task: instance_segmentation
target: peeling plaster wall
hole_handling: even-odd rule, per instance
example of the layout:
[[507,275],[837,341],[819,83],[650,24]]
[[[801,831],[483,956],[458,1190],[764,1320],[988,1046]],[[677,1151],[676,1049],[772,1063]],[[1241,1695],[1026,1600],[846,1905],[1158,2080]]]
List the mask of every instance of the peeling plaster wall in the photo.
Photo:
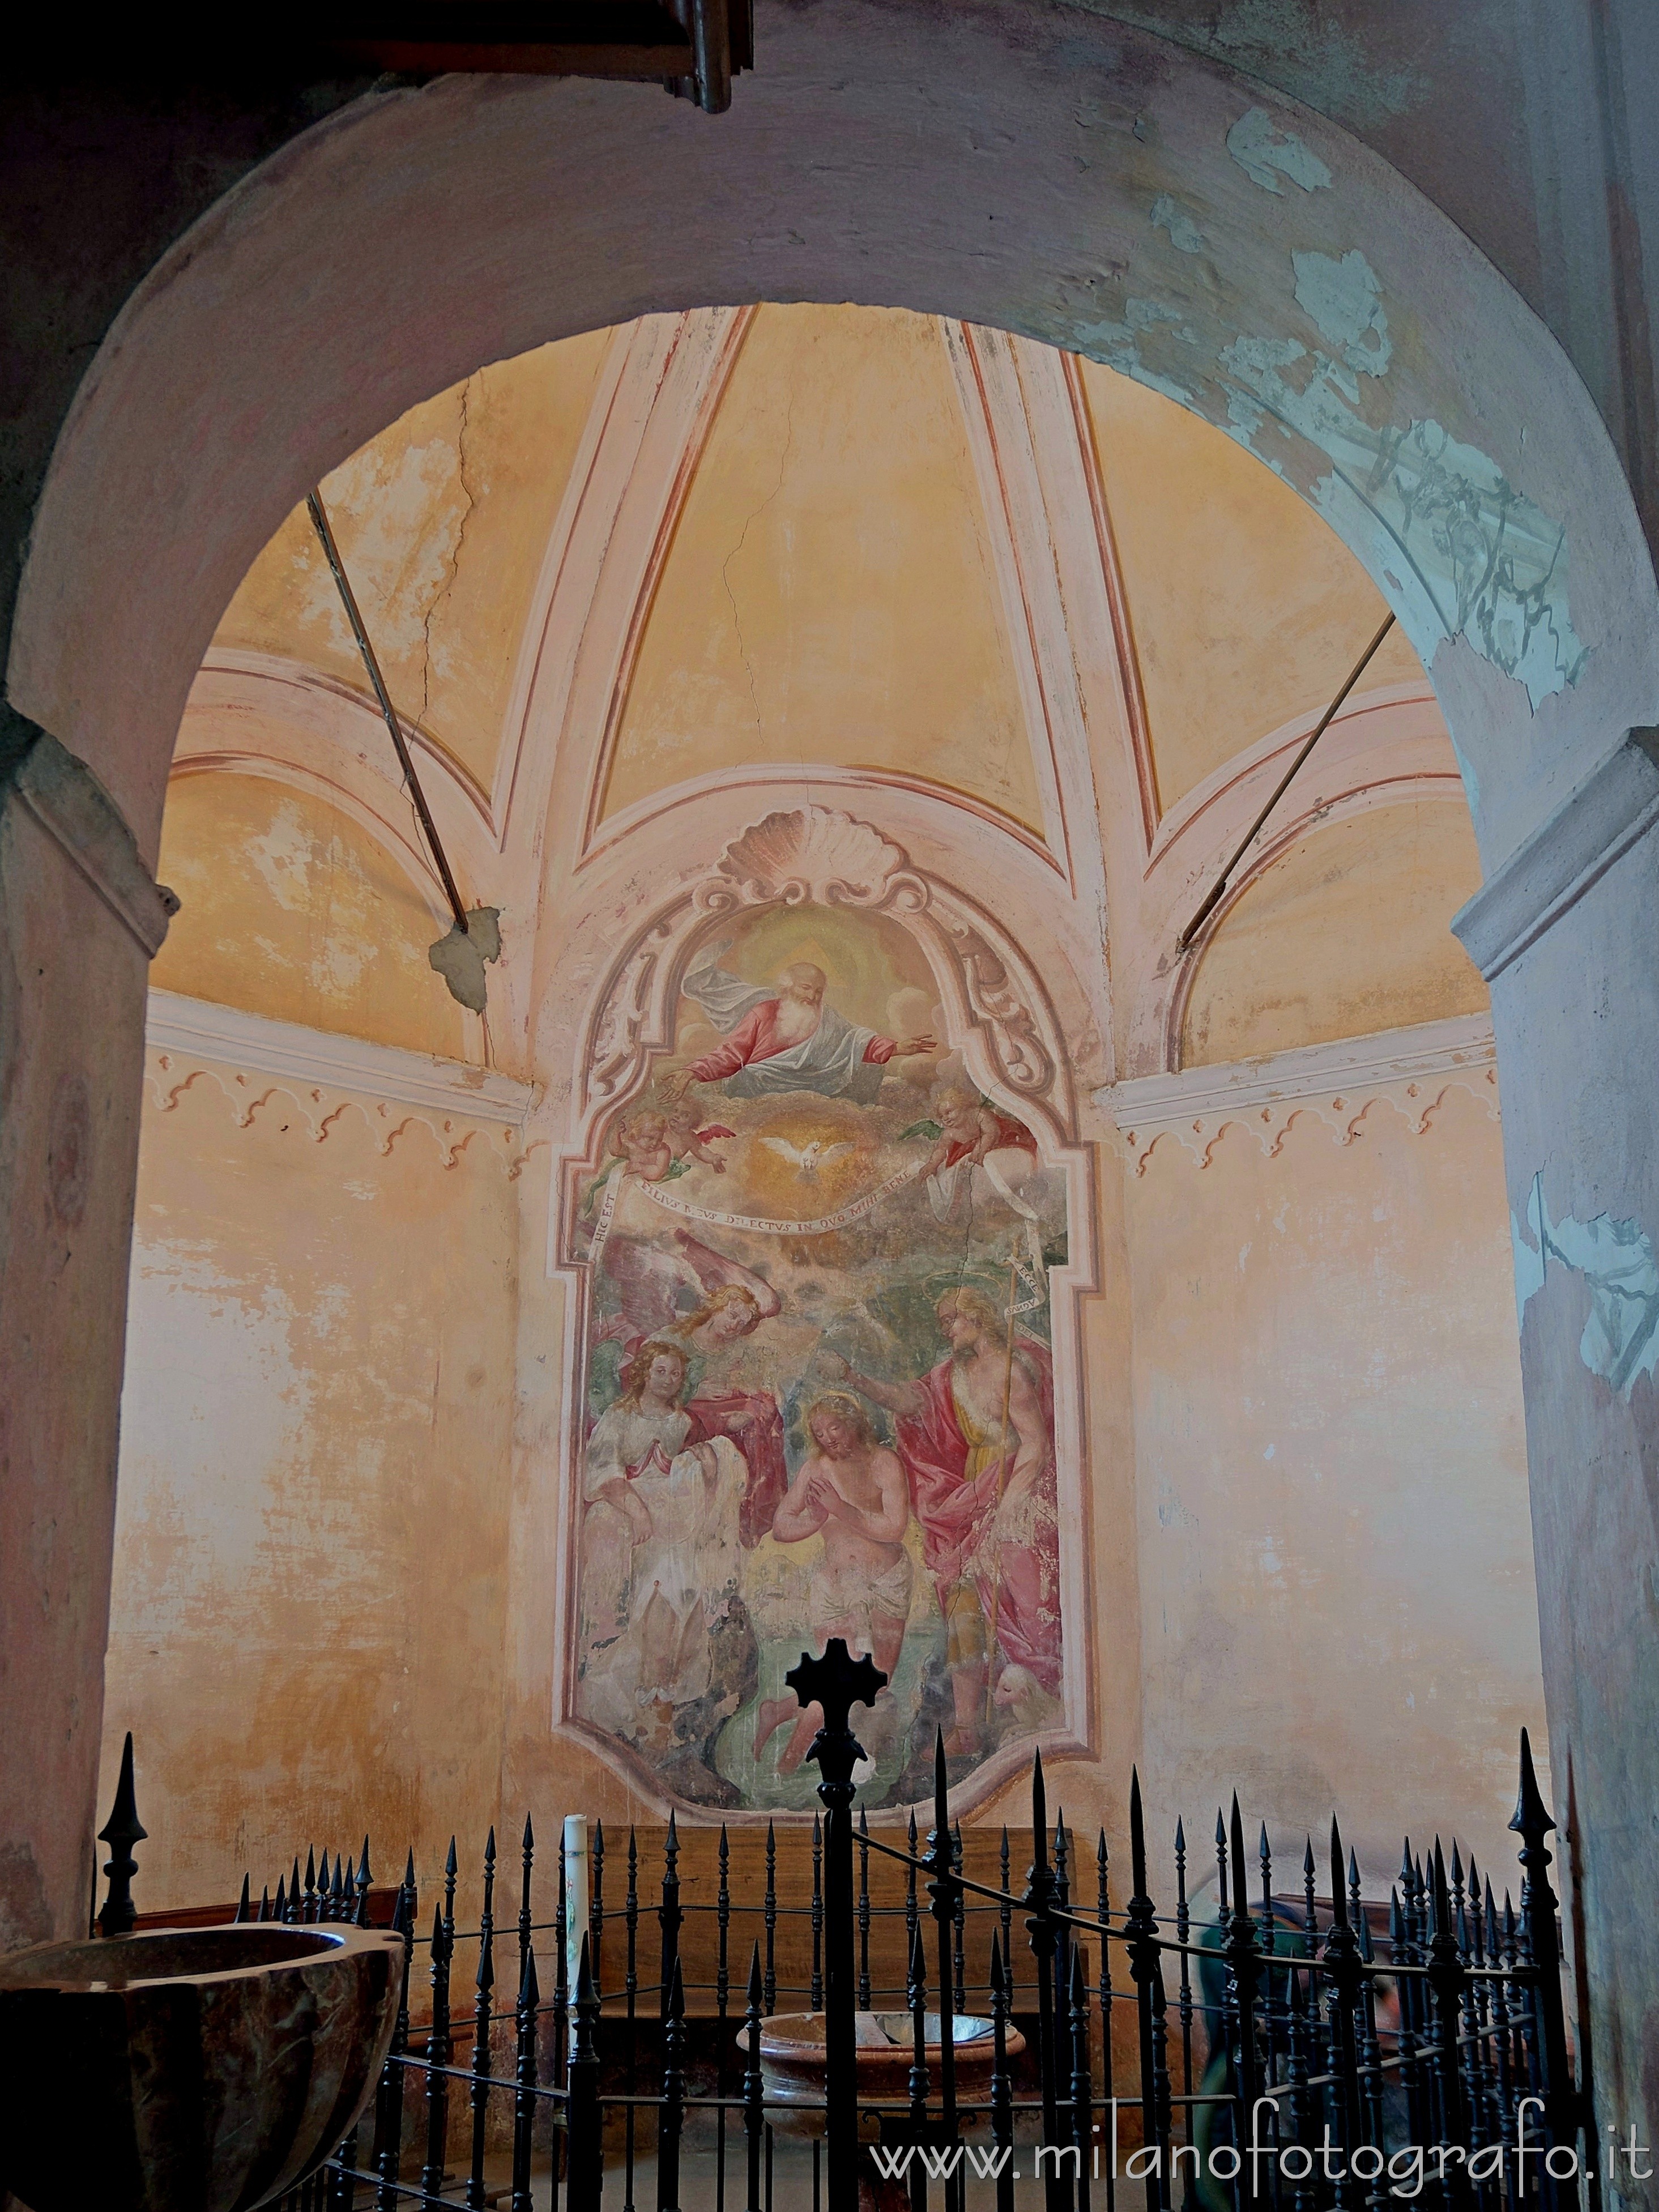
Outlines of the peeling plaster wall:
[[1251,1817],[1267,1814],[1281,1851],[1321,1833],[1334,1808],[1367,1876],[1367,1894],[1385,1899],[1405,1827],[1454,1828],[1502,1888],[1516,1864],[1505,1825],[1514,1802],[1519,1727],[1542,1738],[1542,1690],[1515,1311],[1508,1279],[1500,1132],[1481,1101],[1452,1089],[1419,1135],[1391,1108],[1374,1109],[1351,1144],[1311,1115],[1292,1123],[1273,1157],[1238,1127],[1223,1135],[1203,1168],[1175,1142],[1160,1142],[1128,1188],[1141,1592],[1144,1766],[1160,1808],[1205,1836],[1218,1793],[1235,1784]]
[[165,1114],[147,1109],[142,1142],[123,1423],[101,1793],[112,1789],[124,1730],[135,1731],[143,1823],[142,1909],[231,1897],[245,1865],[272,1884],[295,1844],[356,1848],[368,1826],[386,1863],[411,1843],[430,1868],[454,1828],[481,1838],[499,1806],[518,1240],[517,1193],[498,1156],[474,1143],[446,1170],[430,1132],[416,1123],[383,1155],[360,1115],[343,1114],[319,1144],[280,1091],[241,1128],[216,1085],[199,1085]]
[[[1577,895],[1549,930],[1520,952],[1500,943],[1518,917],[1514,884],[1492,885],[1471,907],[1486,910],[1483,959],[1504,961],[1491,986],[1498,1047],[1540,1067],[1538,1089],[1506,1109],[1505,1146],[1523,1371],[1557,1820],[1553,1887],[1570,1895],[1569,1936],[1590,1973],[1586,2031],[1601,2118],[1625,2129],[1636,2118],[1646,2142],[1659,2105],[1659,1953],[1648,1899],[1656,1815],[1653,1750],[1659,1736],[1659,1405],[1652,1351],[1659,1305],[1659,1155],[1653,1135],[1654,1048],[1659,1011],[1651,932],[1659,899],[1659,775],[1645,763],[1637,798],[1647,830]],[[1626,2183],[1615,2201],[1632,2205],[1651,2196]],[[1561,842],[1578,827],[1564,809]],[[1474,950],[1468,910],[1458,922]]]
[[[500,749],[518,655],[546,540],[568,481],[611,334],[601,328],[490,366],[407,412],[321,482],[321,495],[392,696],[407,721],[431,735],[482,787],[489,788]],[[363,666],[306,507],[290,513],[237,589],[216,633],[216,645],[295,654],[369,696]]]
[[429,967],[428,948],[447,927],[382,842],[319,795],[263,776],[217,773],[175,778],[165,821],[160,872],[182,899],[180,912],[151,974],[155,987],[327,1030],[454,1059],[469,1058],[469,1024]]

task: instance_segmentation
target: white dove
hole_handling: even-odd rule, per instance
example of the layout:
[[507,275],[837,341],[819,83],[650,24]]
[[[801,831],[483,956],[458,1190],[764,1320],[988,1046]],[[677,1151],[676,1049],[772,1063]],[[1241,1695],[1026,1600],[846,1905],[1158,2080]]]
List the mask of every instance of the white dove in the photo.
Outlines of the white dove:
[[789,1140],[775,1136],[764,1136],[761,1141],[781,1157],[796,1166],[799,1179],[814,1179],[819,1169],[854,1152],[856,1148],[853,1141],[843,1141],[828,1145],[822,1139],[811,1139],[805,1146],[798,1147]]

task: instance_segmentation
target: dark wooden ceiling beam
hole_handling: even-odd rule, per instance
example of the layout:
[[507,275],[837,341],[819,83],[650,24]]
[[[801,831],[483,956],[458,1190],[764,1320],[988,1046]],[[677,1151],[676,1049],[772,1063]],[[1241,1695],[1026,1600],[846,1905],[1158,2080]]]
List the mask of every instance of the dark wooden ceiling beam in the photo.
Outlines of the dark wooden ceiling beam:
[[549,6],[497,4],[495,0],[427,0],[371,2],[332,12],[326,23],[313,20],[299,31],[301,39],[353,67],[420,76],[453,73],[550,75],[660,82],[713,113],[730,105],[732,78],[753,62],[752,0],[556,0]]

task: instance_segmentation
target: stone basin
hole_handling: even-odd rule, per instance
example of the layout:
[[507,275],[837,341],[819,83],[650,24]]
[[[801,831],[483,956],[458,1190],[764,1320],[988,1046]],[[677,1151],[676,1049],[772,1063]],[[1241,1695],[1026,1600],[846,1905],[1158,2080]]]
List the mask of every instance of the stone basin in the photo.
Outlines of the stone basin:
[[337,2146],[374,2091],[395,2023],[402,1974],[403,1938],[375,1929],[255,1924],[143,1933],[40,1947],[0,1958],[0,2185],[38,2212],[247,2212],[295,2186]]
[[[822,2133],[824,2103],[825,2031],[823,2013],[775,2014],[763,2023],[760,2050],[764,2093],[768,2104],[799,2109],[781,2114],[773,2124],[779,2131],[791,2135]],[[914,2049],[914,2026],[908,2012],[859,2012],[855,2016],[857,2088],[860,2099],[873,2104],[902,2105],[908,2101]],[[959,2103],[985,2104],[988,2100],[994,2052],[993,2021],[988,2017],[963,2014],[952,2021],[957,2094]],[[938,2106],[942,2041],[939,2014],[929,2011],[923,2018],[931,2101]],[[1005,2039],[1007,2058],[1012,2063],[1025,2048],[1023,2036],[1010,2024]],[[875,2139],[875,2124],[860,2119],[860,2135]]]

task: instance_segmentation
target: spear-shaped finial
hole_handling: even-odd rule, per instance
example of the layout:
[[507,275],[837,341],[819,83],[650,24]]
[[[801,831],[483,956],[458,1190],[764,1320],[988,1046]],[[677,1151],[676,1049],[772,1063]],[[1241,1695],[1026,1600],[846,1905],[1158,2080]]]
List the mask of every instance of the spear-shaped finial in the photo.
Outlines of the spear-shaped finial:
[[1146,1842],[1143,1803],[1137,1765],[1133,1765],[1129,1806],[1132,1887],[1137,1898],[1144,1896],[1147,1891]]
[[1431,1911],[1432,1934],[1437,1936],[1449,1936],[1453,1931],[1446,1869],[1440,1838],[1437,1835],[1435,1840],[1431,1866]]
[[1528,1729],[1523,1726],[1521,1734],[1519,1795],[1515,1813],[1508,1825],[1511,1831],[1521,1834],[1528,1844],[1540,1842],[1545,1833],[1553,1830],[1557,1825],[1545,1805],[1536,1777]]
[[1344,1881],[1343,1851],[1337,1818],[1334,1812],[1331,1821],[1330,1838],[1330,1860],[1333,1900],[1334,1923],[1336,1928],[1346,1930],[1350,1927],[1347,1900]]
[[242,1880],[240,1895],[234,1918],[234,1924],[242,1924],[249,1922],[252,1917],[251,1906],[251,1886],[249,1875],[245,1871]]
[[1233,1887],[1238,1911],[1242,1914],[1248,1914],[1248,1893],[1245,1854],[1241,1811],[1236,1791],[1232,1796],[1230,1822],[1230,1854],[1232,1863]]
[[132,1735],[131,1730],[125,1735],[114,1801],[106,1824],[99,1832],[99,1840],[109,1844],[112,1853],[103,1869],[110,1883],[98,1923],[100,1934],[106,1938],[131,1932],[137,1916],[131,1897],[131,1878],[138,1869],[132,1847],[148,1837],[137,1814]]

